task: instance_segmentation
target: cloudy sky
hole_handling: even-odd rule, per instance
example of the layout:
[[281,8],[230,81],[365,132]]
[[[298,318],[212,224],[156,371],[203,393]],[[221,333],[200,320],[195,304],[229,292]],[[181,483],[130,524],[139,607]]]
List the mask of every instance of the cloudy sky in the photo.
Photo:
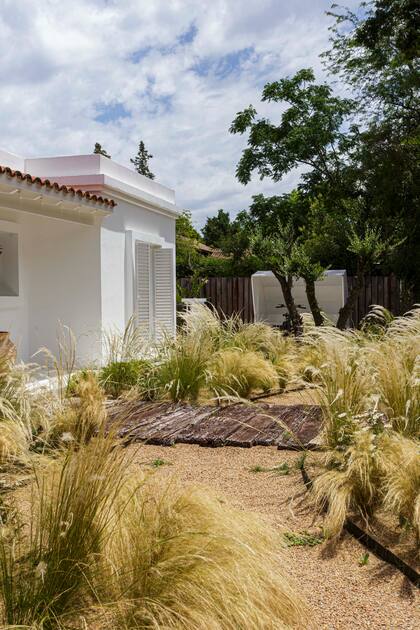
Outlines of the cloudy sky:
[[[176,189],[178,204],[191,210],[197,227],[221,207],[234,213],[248,206],[252,195],[258,193],[273,194],[292,189],[298,175],[292,174],[276,185],[256,178],[246,188],[235,181],[235,167],[247,139],[230,135],[228,130],[235,113],[253,102],[260,113],[276,117],[276,109],[259,105],[262,88],[266,82],[292,74],[300,68],[312,66],[321,79],[323,70],[317,55],[327,47],[329,18],[324,14],[331,4],[328,0],[71,0],[0,0],[0,147],[27,156],[90,153],[96,140],[100,142],[116,161],[129,166],[129,158],[135,154],[139,139],[143,139],[153,156],[151,167],[158,181]],[[345,3],[353,7],[359,2],[351,0]]]

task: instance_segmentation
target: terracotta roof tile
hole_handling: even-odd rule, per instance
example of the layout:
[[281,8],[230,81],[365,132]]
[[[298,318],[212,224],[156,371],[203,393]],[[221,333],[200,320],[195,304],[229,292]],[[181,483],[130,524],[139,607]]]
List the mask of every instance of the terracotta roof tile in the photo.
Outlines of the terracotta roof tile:
[[77,196],[86,200],[101,204],[112,208],[117,205],[115,201],[80,189],[76,189],[70,186],[61,185],[48,179],[43,179],[39,177],[35,177],[17,170],[13,170],[9,167],[0,166],[0,175],[5,174],[11,178],[15,178],[22,181],[25,181],[30,184],[36,185],[65,194],[69,194],[73,196]]

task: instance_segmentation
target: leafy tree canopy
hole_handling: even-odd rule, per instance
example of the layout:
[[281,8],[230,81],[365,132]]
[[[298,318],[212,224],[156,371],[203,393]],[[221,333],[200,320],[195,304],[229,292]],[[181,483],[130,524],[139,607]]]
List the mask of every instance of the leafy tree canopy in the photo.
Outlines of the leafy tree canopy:
[[335,20],[331,30],[332,49],[322,54],[327,68],[356,93],[358,110],[368,115],[371,120],[392,120],[394,126],[412,130],[419,124],[420,50],[420,5],[418,0],[377,0],[370,2],[363,2],[358,13],[333,5],[329,14]]
[[202,239],[192,223],[192,217],[190,211],[183,211],[176,221],[176,257],[177,277],[186,277],[191,276],[198,265],[200,256],[197,251],[197,243]]
[[230,229],[231,225],[229,212],[224,211],[223,209],[219,209],[217,215],[213,217],[208,217],[205,225],[202,231],[205,244],[221,249],[225,238]]
[[306,172],[303,176],[303,180],[312,187],[318,183],[326,180],[335,186],[342,185],[340,181],[340,169],[344,163],[347,155],[354,145],[357,128],[353,127],[345,133],[342,128],[343,124],[354,110],[353,100],[334,96],[331,87],[326,84],[316,85],[312,69],[302,69],[293,77],[267,84],[263,90],[262,101],[266,101],[289,104],[287,108],[282,114],[278,125],[266,119],[257,119],[257,112],[252,105],[238,113],[230,128],[231,133],[248,133],[248,146],[244,151],[236,170],[237,177],[241,183],[246,184],[250,181],[253,171],[257,172],[261,179],[268,177],[278,182],[290,171],[300,166],[306,167]]
[[199,233],[193,225],[191,212],[184,210],[179,216],[176,221],[176,233],[177,237],[182,237],[191,239],[199,242],[203,240],[202,239]]

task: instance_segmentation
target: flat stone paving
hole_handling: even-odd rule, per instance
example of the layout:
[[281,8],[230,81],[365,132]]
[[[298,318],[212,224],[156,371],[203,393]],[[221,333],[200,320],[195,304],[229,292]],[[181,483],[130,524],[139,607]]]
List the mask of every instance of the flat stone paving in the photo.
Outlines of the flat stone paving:
[[153,403],[141,401],[135,402],[126,402],[118,401],[109,405],[108,412],[110,423],[120,425],[118,433],[127,443],[136,442],[145,442],[149,444],[170,446],[176,443],[196,444],[209,447],[230,446],[246,447],[259,446],[276,446],[280,449],[293,449],[310,448],[315,446],[315,439],[319,432],[321,424],[321,409],[316,405],[299,404],[295,405],[280,405],[267,403],[241,404],[233,404],[221,407],[205,405],[174,404],[169,402]]

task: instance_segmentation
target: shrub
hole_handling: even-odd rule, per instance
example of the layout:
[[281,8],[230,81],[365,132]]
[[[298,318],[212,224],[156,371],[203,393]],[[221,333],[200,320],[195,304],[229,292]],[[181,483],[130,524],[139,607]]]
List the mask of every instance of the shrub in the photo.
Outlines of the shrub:
[[187,400],[195,402],[198,398],[206,382],[206,368],[209,357],[209,347],[199,336],[185,335],[180,334],[176,341],[168,342],[160,358],[160,362],[149,375],[149,386],[157,393],[164,397],[168,397],[174,402]]
[[99,380],[107,395],[117,399],[123,392],[128,390],[137,385],[142,375],[150,366],[150,362],[143,360],[133,359],[130,361],[125,361],[113,362],[106,366],[100,371]]
[[268,361],[259,353],[234,349],[227,349],[219,352],[211,361],[208,368],[209,374],[208,379],[209,385],[213,392],[219,397],[235,395],[244,398],[248,398],[253,391],[261,390],[268,391],[276,387],[279,381],[278,373],[272,364]]

